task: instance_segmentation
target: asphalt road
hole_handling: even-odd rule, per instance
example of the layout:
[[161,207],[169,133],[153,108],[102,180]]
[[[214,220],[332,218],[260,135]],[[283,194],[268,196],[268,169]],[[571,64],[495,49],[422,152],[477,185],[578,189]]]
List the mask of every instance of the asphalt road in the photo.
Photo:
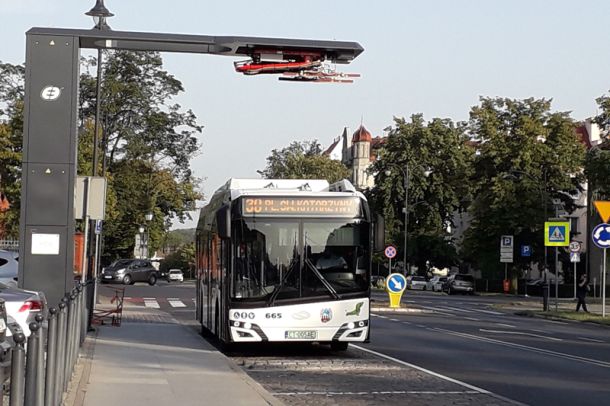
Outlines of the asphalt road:
[[[407,292],[402,300],[435,313],[421,314],[399,314],[377,313],[372,316],[372,342],[363,346],[485,389],[505,397],[532,405],[587,405],[609,404],[610,400],[610,329],[590,324],[555,321],[523,317],[499,309],[492,305],[515,299],[498,296],[448,296],[439,293],[423,292]],[[384,294],[374,295],[381,298]]]
[[[533,405],[601,405],[610,402],[610,329],[590,324],[562,322],[522,317],[499,309],[495,305],[511,300],[515,297],[491,296],[449,296],[439,293],[407,291],[402,301],[431,313],[393,313],[373,312],[371,342],[361,348],[393,358],[397,361],[414,365],[513,400]],[[194,326],[194,283],[169,284],[163,281],[156,286],[140,284],[129,286],[126,292],[127,302],[133,305],[160,308],[185,324]],[[385,299],[384,293],[374,293],[373,299]]]

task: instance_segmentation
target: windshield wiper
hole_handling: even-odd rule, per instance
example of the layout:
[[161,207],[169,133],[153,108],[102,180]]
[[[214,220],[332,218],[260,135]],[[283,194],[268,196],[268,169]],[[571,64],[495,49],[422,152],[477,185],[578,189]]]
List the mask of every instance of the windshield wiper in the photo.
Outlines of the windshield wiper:
[[288,270],[284,276],[280,281],[280,283],[278,287],[273,291],[271,295],[267,301],[266,305],[269,306],[273,305],[277,297],[281,291],[284,286],[284,283],[288,278],[296,267],[297,264],[299,264],[299,259],[297,255],[296,257],[294,257],[289,266]]
[[336,291],[318,270],[311,262],[308,258],[306,260],[305,258],[305,263],[316,276],[322,283],[329,292],[330,292],[334,299],[341,299]]

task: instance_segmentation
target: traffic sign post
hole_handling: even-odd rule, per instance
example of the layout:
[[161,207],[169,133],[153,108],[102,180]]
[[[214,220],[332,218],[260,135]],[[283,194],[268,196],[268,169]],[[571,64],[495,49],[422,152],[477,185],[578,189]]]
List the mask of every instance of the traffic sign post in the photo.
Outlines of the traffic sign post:
[[610,224],[606,223],[601,223],[594,228],[592,232],[592,240],[595,245],[603,250],[603,269],[601,285],[602,295],[602,318],[606,316],[605,300],[606,296],[606,251],[609,246],[610,248]]
[[396,256],[397,252],[397,250],[394,246],[390,245],[391,246],[387,246],[384,251],[385,256],[389,259],[389,272],[392,273],[392,259]]
[[[565,246],[569,246],[570,242],[570,223],[567,221],[563,221],[558,219],[555,221],[551,221],[545,222],[545,247],[552,246],[556,248],[555,251],[555,311],[558,311],[559,269],[559,260],[558,247]],[[556,208],[556,213],[557,215],[558,206],[554,201]]]
[[390,308],[400,308],[400,301],[403,293],[406,288],[406,279],[403,274],[394,273],[390,274],[386,280],[386,290],[388,293],[390,301]]
[[501,235],[500,254],[500,262],[505,264],[505,273],[503,283],[503,287],[504,293],[509,293],[510,287],[507,268],[509,263],[513,263],[514,241],[514,236],[510,235]]

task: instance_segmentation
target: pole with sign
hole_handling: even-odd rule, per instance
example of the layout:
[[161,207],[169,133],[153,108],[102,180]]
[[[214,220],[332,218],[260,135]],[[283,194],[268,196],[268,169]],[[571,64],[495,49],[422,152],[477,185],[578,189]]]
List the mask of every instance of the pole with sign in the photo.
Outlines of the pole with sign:
[[569,244],[570,254],[570,260],[574,265],[573,273],[574,283],[574,298],[576,301],[577,293],[577,263],[580,262],[580,254],[581,246],[579,242],[574,241]]
[[558,248],[562,246],[567,247],[570,243],[569,239],[570,233],[570,224],[568,221],[553,221],[545,222],[545,246],[552,246],[556,248],[555,259],[555,311],[558,311],[558,287],[559,271]]
[[389,259],[389,272],[391,275],[392,271],[392,259],[396,256],[397,252],[396,248],[395,247],[390,245],[391,246],[387,246],[384,251],[385,256]]
[[592,240],[595,245],[603,250],[603,266],[601,286],[602,294],[602,317],[605,317],[606,312],[605,309],[606,285],[606,251],[609,246],[610,248],[610,224],[605,223],[601,223],[594,228],[592,232]]
[[403,293],[406,288],[406,280],[403,275],[398,273],[394,273],[389,275],[386,281],[386,290],[388,293],[390,301],[390,308],[400,308],[400,301]]
[[500,256],[500,262],[505,264],[505,270],[503,284],[503,289],[504,293],[508,293],[510,289],[510,283],[509,285],[507,266],[508,268],[508,263],[513,263],[514,240],[514,236],[510,235],[501,235]]

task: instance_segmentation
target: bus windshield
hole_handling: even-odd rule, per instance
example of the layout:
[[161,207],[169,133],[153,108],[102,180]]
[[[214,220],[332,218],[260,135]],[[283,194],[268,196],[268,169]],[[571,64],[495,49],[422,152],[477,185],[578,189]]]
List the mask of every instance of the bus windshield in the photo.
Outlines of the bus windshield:
[[369,237],[369,224],[360,220],[296,220],[246,219],[235,222],[234,271],[232,276],[231,297],[237,300],[261,301],[323,297],[336,299],[345,294],[364,292],[368,291],[369,259],[368,245]]

